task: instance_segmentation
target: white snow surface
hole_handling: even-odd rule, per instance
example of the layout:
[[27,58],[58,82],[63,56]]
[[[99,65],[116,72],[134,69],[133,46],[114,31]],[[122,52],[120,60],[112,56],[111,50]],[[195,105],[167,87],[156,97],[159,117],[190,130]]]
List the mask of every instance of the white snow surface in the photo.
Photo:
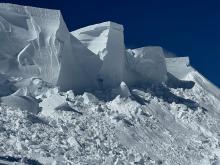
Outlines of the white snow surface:
[[150,82],[154,84],[157,83],[165,82],[167,79],[167,71],[165,59],[164,55],[163,50],[161,47],[157,46],[147,46],[149,47],[144,47],[127,51],[126,56],[126,66],[127,64],[126,70],[124,75],[126,83],[130,85],[134,85],[138,83],[143,83]]
[[220,160],[220,90],[191,66],[188,57],[181,57],[165,58],[163,48],[156,46],[149,46],[132,50],[126,50],[124,45],[123,26],[112,22],[106,22],[79,29],[70,34],[59,11],[55,10],[43,9],[0,3],[0,10],[0,147],[0,164],[23,164],[27,165],[38,164],[52,165],[56,164],[91,165],[154,165],[218,165]]
[[0,47],[1,60],[0,69],[2,73],[14,76],[21,76],[25,77],[38,76],[43,79],[47,81],[52,83],[56,83],[59,75],[54,73],[60,73],[60,57],[64,56],[62,50],[64,46],[68,41],[68,37],[64,34],[68,35],[68,31],[65,26],[60,12],[56,10],[43,9],[2,3],[0,5],[0,13],[1,27],[0,40],[2,41]]
[[120,84],[120,83],[123,79],[123,75],[125,59],[125,48],[124,43],[123,26],[113,22],[108,21],[110,22],[106,22],[89,26],[84,28],[82,28],[72,32],[73,37],[74,36],[82,42],[85,46],[99,57],[102,62],[102,66],[97,74],[97,79],[100,79],[104,88],[109,87],[114,87]]

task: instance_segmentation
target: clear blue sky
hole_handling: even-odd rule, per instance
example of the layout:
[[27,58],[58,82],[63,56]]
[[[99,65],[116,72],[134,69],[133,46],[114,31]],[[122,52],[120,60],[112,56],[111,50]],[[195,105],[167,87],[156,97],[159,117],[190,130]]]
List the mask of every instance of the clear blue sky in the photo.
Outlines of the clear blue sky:
[[140,47],[148,45],[159,45],[168,50],[180,56],[189,56],[191,60],[191,64],[206,77],[218,86],[220,87],[220,1],[209,0],[205,1],[189,0],[141,0],[108,0],[110,1],[85,0],[6,0],[0,2],[8,2],[45,8],[60,9],[70,31],[74,30],[81,27],[92,24],[110,20],[124,25],[125,31],[125,42],[127,47],[130,48]]

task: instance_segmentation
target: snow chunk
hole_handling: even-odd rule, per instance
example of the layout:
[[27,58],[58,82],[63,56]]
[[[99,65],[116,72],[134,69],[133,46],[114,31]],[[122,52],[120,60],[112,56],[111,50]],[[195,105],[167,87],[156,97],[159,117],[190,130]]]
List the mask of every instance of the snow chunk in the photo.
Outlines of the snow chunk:
[[63,59],[63,67],[62,67],[60,75],[58,84],[59,84],[61,90],[64,91],[71,89],[78,93],[81,92],[81,93],[87,90],[97,88],[97,75],[101,67],[102,63],[100,59],[92,52],[89,50],[79,41],[73,36],[70,37],[71,41],[71,52],[74,52],[71,54],[71,58],[67,58]]
[[85,92],[82,96],[84,104],[93,104],[91,103],[95,104],[93,103],[97,104],[98,103],[98,99],[93,95],[90,93]]
[[59,93],[55,93],[53,94],[52,94],[47,98],[43,100],[40,104],[40,107],[42,107],[42,111],[41,114],[47,116],[51,116],[55,115],[55,110],[57,107],[66,103],[66,98],[65,96],[61,96]]
[[166,60],[167,71],[173,75],[177,78],[182,79],[184,79],[186,75],[190,72],[194,70],[193,68],[189,66],[190,64],[189,57],[176,57],[172,58],[168,58],[164,59]]
[[130,96],[131,96],[131,95],[130,91],[128,87],[125,83],[126,82],[121,82],[120,87],[120,96],[126,98]]

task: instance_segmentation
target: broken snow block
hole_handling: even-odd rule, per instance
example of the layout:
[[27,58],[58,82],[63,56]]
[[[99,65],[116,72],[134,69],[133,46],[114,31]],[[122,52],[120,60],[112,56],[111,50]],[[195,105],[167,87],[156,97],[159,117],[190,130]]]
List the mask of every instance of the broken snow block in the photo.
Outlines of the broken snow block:
[[128,50],[126,54],[127,64],[126,62],[125,81],[128,85],[134,85],[140,83],[161,83],[166,81],[167,77],[167,72],[164,54],[162,47],[151,46],[149,47],[145,47],[132,50]]
[[54,112],[55,114],[55,109],[59,106],[64,105],[65,102],[66,104],[66,97],[64,96],[59,95],[59,93],[54,93],[56,94],[51,94],[40,103],[40,107],[42,107],[42,111],[41,114],[45,116],[53,116]]
[[93,104],[91,103],[96,104],[98,103],[98,100],[93,94],[85,92],[82,96],[83,100],[83,103],[86,104]]

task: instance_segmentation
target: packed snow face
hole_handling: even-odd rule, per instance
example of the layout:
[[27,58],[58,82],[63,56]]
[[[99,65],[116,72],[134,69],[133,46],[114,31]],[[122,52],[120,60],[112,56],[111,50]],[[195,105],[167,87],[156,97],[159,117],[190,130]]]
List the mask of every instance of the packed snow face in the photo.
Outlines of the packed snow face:
[[78,40],[73,36],[70,36],[71,50],[72,54],[69,55],[72,57],[68,57],[62,60],[62,66],[58,82],[58,86],[59,86],[61,90],[66,91],[70,89],[74,89],[73,90],[78,93],[81,93],[88,90],[95,89],[98,87],[97,75],[100,69],[102,64],[100,59],[92,52],[88,49]]
[[1,57],[0,64],[0,71],[5,74],[13,76],[32,77],[34,76],[39,77],[49,82],[55,83],[57,82],[60,70],[61,62],[60,60],[64,52],[63,48],[65,47],[67,38],[68,31],[65,26],[62,20],[62,17],[59,11],[46,9],[35,8],[11,4],[7,4],[1,3],[0,6],[0,41],[1,39],[0,52]]
[[98,56],[102,62],[102,65],[97,75],[98,86],[100,86],[104,88],[109,87],[115,87],[119,85],[121,81],[125,81],[129,85],[135,85],[141,83],[160,83],[166,81],[167,72],[163,50],[161,47],[147,47],[131,50],[125,50],[123,30],[123,26],[112,22],[105,22],[103,23],[97,24],[89,26],[76,30],[71,33],[75,37],[90,50]]
[[0,49],[0,164],[43,164],[47,165],[64,164],[85,165],[90,164],[113,165],[132,165],[136,164],[145,165],[159,164],[171,165],[183,165],[188,164],[197,165],[215,165],[220,164],[220,90],[191,66],[188,57],[181,57],[165,58],[164,52],[161,47],[151,46],[130,50],[126,50],[124,45],[123,26],[112,22],[106,22],[89,26],[75,31],[70,34],[59,11],[8,4],[0,4],[0,38],[1,42]]
[[97,74],[97,80],[100,84],[101,87],[105,88],[114,87],[120,84],[120,83],[123,79],[124,64],[125,60],[124,61],[125,52],[124,39],[123,30],[123,26],[112,22],[106,22],[98,24],[97,24],[82,28],[72,32],[73,37],[74,36],[82,42],[85,46],[99,57],[102,62],[102,66]]
[[167,72],[165,59],[163,51],[164,50],[160,47],[156,47],[148,46],[150,47],[146,47],[130,50],[128,50],[126,56],[126,66],[127,64],[125,75],[124,73],[125,80],[129,85],[133,85],[143,83],[152,83],[152,84],[164,82],[167,80]]
[[190,66],[189,57],[174,57],[172,58],[166,58],[166,65],[168,72],[172,74],[176,77],[180,79],[184,79],[188,73],[192,71],[193,70],[195,70],[191,67]]

